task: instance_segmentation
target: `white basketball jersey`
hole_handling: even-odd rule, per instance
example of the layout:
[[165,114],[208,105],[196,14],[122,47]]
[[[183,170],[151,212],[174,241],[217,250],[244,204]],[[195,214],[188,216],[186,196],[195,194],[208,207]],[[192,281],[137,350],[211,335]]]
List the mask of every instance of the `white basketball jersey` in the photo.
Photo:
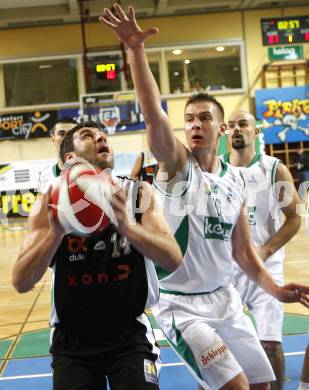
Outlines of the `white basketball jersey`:
[[241,207],[245,198],[245,184],[240,171],[223,162],[217,174],[203,172],[191,154],[184,169],[188,174],[185,181],[177,182],[169,192],[164,191],[164,183],[159,183],[155,181],[155,185],[162,196],[164,204],[164,214],[181,248],[183,255],[183,262],[177,270],[170,274],[160,269],[158,273],[161,290],[185,294],[210,292],[222,286],[228,285],[233,274],[231,237],[234,226],[237,221]]
[[[278,201],[276,197],[275,185],[275,180],[277,168],[280,162],[277,158],[266,155],[260,155],[258,154],[247,167],[237,167],[241,171],[246,181],[247,191],[248,220],[251,230],[252,239],[257,246],[262,245],[268,241],[278,231],[282,224],[281,219],[281,212]],[[271,256],[267,260],[265,264],[267,268],[272,270],[272,274],[277,273],[283,273],[284,248],[282,247]],[[228,158],[225,155],[225,160]]]

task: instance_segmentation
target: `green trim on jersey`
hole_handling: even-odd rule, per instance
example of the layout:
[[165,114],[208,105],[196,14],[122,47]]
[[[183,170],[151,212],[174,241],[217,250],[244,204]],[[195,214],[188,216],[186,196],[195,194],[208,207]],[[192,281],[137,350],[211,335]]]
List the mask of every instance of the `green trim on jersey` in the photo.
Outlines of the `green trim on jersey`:
[[[183,258],[185,254],[188,246],[189,238],[189,219],[187,214],[183,219],[174,236],[177,242],[180,247],[182,254]],[[160,280],[170,275],[171,273],[165,270],[161,267],[158,265],[155,266],[158,278]]]
[[275,198],[277,197],[275,183],[276,185],[276,175],[277,169],[279,164],[283,162],[280,161],[282,160],[276,159],[273,164],[271,172],[271,184],[273,195]]
[[185,293],[176,291],[168,290],[167,290],[160,288],[160,292],[164,294],[167,294],[181,296],[191,296],[206,295],[214,292],[222,288],[222,286],[220,286],[214,290],[210,291],[195,293]]
[[229,163],[229,155],[230,157],[229,153],[227,153],[223,155],[223,161],[227,163]]
[[251,161],[247,166],[248,169],[250,167],[260,160],[261,156],[261,154],[260,153],[256,153],[254,157]]
[[[255,164],[258,160],[259,161],[262,155],[260,153],[256,153],[254,157],[246,167],[248,168]],[[230,163],[229,159],[231,154],[227,153],[223,155],[223,160],[220,160],[225,162],[227,163]]]
[[222,168],[220,173],[219,176],[219,177],[223,177],[226,174],[228,167],[225,161],[221,160],[220,159],[221,167]]
[[52,167],[52,172],[55,177],[61,176],[60,175],[61,171],[57,163]]
[[177,328],[175,322],[174,316],[173,315],[172,327],[175,332],[176,338],[176,345],[168,338],[167,338],[170,343],[178,353],[190,366],[194,371],[199,378],[203,379],[200,372],[198,365],[191,350],[189,346],[186,342],[181,333]]
[[275,182],[276,170],[278,169],[276,169],[280,161],[278,160],[276,160],[273,165],[272,167],[271,174],[271,185],[274,186]]
[[[165,196],[172,198],[172,197],[179,198],[183,196],[187,193],[188,189],[188,184],[186,184],[187,185],[182,188],[182,191],[180,195],[174,195],[163,190],[157,183],[156,178],[158,170],[159,169],[157,169],[154,176],[153,183],[154,187],[161,193]],[[188,174],[185,180],[188,183],[191,181],[192,175],[192,161],[190,157],[190,155],[188,160],[189,162]]]

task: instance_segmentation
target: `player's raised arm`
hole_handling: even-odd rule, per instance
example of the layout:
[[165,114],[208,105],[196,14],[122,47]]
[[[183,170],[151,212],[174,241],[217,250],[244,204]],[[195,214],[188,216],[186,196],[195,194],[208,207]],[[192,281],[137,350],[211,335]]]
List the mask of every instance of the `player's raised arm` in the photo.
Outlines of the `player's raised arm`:
[[48,210],[49,194],[47,193],[40,196],[34,205],[28,219],[28,232],[17,259],[13,268],[12,283],[15,288],[18,292],[23,293],[30,291],[34,286],[43,276],[51,262],[51,260],[61,241],[63,233],[62,228],[54,223],[50,210]]
[[177,139],[174,134],[172,126],[169,119],[161,106],[161,99],[160,92],[150,69],[144,47],[144,41],[149,37],[157,33],[159,29],[153,28],[143,32],[136,22],[133,6],[129,6],[127,15],[118,3],[114,5],[116,13],[115,15],[108,9],[104,9],[104,13],[99,20],[112,30],[113,30],[119,39],[128,47],[130,64],[132,77],[147,129],[147,135],[149,147],[159,164],[160,170],[168,172],[169,178],[172,178],[178,170],[182,168],[187,160],[187,154],[184,146]]

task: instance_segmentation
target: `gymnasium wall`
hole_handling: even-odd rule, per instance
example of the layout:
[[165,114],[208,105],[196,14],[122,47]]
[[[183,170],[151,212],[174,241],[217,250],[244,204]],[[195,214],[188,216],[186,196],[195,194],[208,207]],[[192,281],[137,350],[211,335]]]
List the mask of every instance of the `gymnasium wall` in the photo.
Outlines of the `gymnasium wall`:
[[[156,46],[213,41],[240,39],[244,41],[246,54],[248,91],[244,94],[217,95],[218,98],[225,108],[227,116],[237,108],[254,109],[254,97],[256,88],[261,88],[261,73],[262,65],[268,62],[267,47],[262,46],[260,26],[260,19],[273,17],[309,15],[309,6],[305,7],[277,8],[254,11],[202,14],[187,16],[176,16],[144,19],[139,21],[142,28],[147,28],[155,26],[159,28],[159,33],[147,42],[148,47]],[[6,59],[65,54],[71,53],[80,54],[82,50],[80,26],[76,23],[71,25],[2,30],[0,32],[0,59]],[[5,162],[26,159],[54,158],[54,150],[50,139],[41,139],[22,141],[0,141],[0,160]],[[114,35],[99,23],[86,24],[86,36],[88,48],[92,51],[107,49],[119,48],[119,44]],[[117,135],[110,138],[112,145],[118,152],[133,151],[139,151],[147,148],[145,132],[138,132],[133,134]],[[183,125],[183,110],[186,97],[167,97],[168,112],[175,129],[181,129]],[[2,71],[0,65],[0,111],[4,101],[3,90]],[[309,44],[303,44],[305,58],[309,58]],[[184,141],[183,130],[176,130],[176,135]],[[83,82],[79,77],[80,92],[83,93]]]

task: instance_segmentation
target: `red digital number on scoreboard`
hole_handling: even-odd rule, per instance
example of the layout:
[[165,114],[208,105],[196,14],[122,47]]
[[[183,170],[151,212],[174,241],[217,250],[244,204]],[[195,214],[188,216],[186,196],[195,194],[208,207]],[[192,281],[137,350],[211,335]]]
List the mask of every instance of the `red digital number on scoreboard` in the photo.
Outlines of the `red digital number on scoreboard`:
[[268,38],[268,44],[277,44],[279,43],[279,39],[278,35],[270,35],[266,38]]

